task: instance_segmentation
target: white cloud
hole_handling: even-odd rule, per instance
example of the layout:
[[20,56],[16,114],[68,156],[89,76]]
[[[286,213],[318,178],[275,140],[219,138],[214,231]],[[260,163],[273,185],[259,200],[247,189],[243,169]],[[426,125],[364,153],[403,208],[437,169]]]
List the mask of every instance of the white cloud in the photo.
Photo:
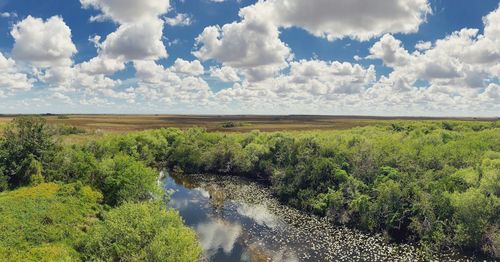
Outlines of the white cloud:
[[135,23],[121,25],[116,31],[108,35],[104,41],[100,45],[101,50],[100,54],[106,58],[119,59],[123,61],[138,60],[154,60],[166,57],[167,55],[166,49],[162,41],[163,29],[163,22],[159,19],[154,18],[152,19],[145,19]]
[[479,29],[464,28],[432,43],[426,42],[419,43],[416,48],[420,50],[409,54],[400,41],[389,35],[384,36],[371,49],[370,59],[381,59],[394,70],[388,76],[384,76],[371,88],[367,90],[364,96],[367,108],[372,103],[388,110],[393,110],[400,108],[408,112],[425,112],[424,114],[432,113],[438,115],[454,113],[469,114],[480,112],[499,112],[499,89],[497,84],[499,73],[497,65],[500,60],[500,25],[495,21],[500,21],[500,8],[488,14],[484,19],[484,35],[479,34]]
[[385,33],[409,33],[416,32],[421,23],[425,22],[425,16],[431,12],[428,0],[376,0],[372,1],[354,0],[316,0],[313,4],[306,0],[269,0],[260,1],[253,5],[241,9],[239,14],[242,20],[225,25],[221,28],[217,26],[206,27],[202,34],[196,39],[199,47],[193,54],[200,59],[205,60],[213,59],[219,62],[224,66],[229,66],[238,70],[250,81],[261,81],[274,76],[282,69],[287,66],[287,61],[292,57],[292,53],[288,46],[279,39],[280,28],[287,27],[300,27],[319,37],[324,37],[330,40],[347,37],[362,40],[367,40]]
[[16,65],[15,61],[10,58],[6,58],[1,52],[0,55],[0,93],[5,97],[5,91],[8,92],[22,90],[28,90],[32,88],[33,80],[29,79],[27,75],[23,73],[19,72],[19,70]]
[[290,63],[290,69],[288,74],[283,74],[273,79],[269,79],[258,83],[253,83],[245,82],[241,84],[236,84],[231,88],[222,90],[216,94],[216,98],[223,103],[228,104],[232,104],[236,103],[239,107],[248,110],[256,110],[263,113],[267,110],[271,110],[274,112],[292,112],[297,113],[301,110],[306,110],[301,113],[309,112],[316,112],[328,108],[328,104],[332,103],[339,104],[341,100],[346,103],[353,97],[359,96],[375,82],[375,71],[373,66],[366,68],[356,64],[342,63],[335,61],[331,62],[316,60],[301,60]]
[[[260,1],[239,11],[240,20],[221,26],[208,26],[196,39],[197,44],[193,53],[197,59],[189,61],[178,57],[171,67],[163,66],[158,60],[169,56],[163,42],[168,39],[163,33],[165,25],[188,25],[193,18],[183,13],[165,17],[170,8],[169,0],[81,0],[82,6],[96,9],[100,13],[90,20],[96,21],[111,20],[116,23],[116,30],[106,36],[91,35],[89,41],[96,46],[97,56],[73,66],[72,56],[78,51],[71,40],[71,31],[59,16],[45,20],[29,17],[13,26],[12,33],[15,43],[11,59],[0,53],[0,97],[9,96],[18,90],[29,90],[37,80],[48,87],[48,98],[67,103],[78,101],[81,105],[120,106],[119,100],[130,104],[123,107],[154,107],[158,110],[174,109],[178,112],[266,113],[337,114],[410,114],[435,115],[484,114],[497,115],[500,108],[500,12],[496,10],[484,17],[484,30],[465,28],[433,42],[418,42],[409,52],[395,34],[415,32],[431,11],[427,0],[372,0],[318,0],[313,2],[302,0],[274,0]],[[354,58],[363,64],[320,60],[314,55],[313,59],[295,60],[291,49],[280,38],[281,31],[289,27],[300,27],[312,34],[330,40],[349,38],[363,40],[380,37],[362,58],[367,50],[360,50]],[[368,65],[369,59],[381,61],[392,70],[388,75],[377,77],[374,66]],[[112,74],[131,66],[135,68],[136,76],[121,80],[113,79]],[[234,85],[227,89],[213,92],[206,81],[215,79]],[[219,62],[206,71],[201,61],[209,60]]]
[[77,50],[71,39],[71,29],[65,23],[61,17],[57,16],[53,16],[45,21],[39,18],[29,16],[13,26],[11,33],[15,41],[12,53],[14,58],[19,61],[27,62],[36,66],[44,67],[59,66],[65,66],[73,64],[71,59]]
[[202,64],[197,60],[191,61],[187,61],[180,58],[177,58],[172,68],[173,72],[180,74],[195,76],[198,76],[204,74],[204,68]]
[[370,51],[371,55],[367,58],[374,59],[381,59],[385,65],[393,67],[402,66],[408,64],[410,58],[410,54],[402,47],[402,41],[395,39],[392,35],[386,34],[377,42],[371,47]]
[[167,12],[170,7],[170,0],[143,0],[139,1],[135,0],[80,0],[80,2],[84,8],[94,8],[101,11],[103,17],[111,19],[121,24],[130,23],[134,23],[143,20],[148,20],[152,17],[157,17]]
[[159,17],[169,11],[170,7],[170,0],[145,0],[141,1],[131,0],[79,0],[84,8],[94,8],[99,10],[103,13],[98,17],[97,21],[107,18],[117,22],[119,25],[116,31],[111,33],[101,42],[101,36],[94,36],[89,40],[93,42],[98,50],[98,55],[88,61],[81,64],[82,71],[88,74],[101,74],[110,75],[125,68],[125,64],[131,61],[140,60],[155,60],[168,57],[165,46],[162,40],[163,35],[164,21]]
[[81,71],[87,74],[96,75],[101,74],[106,75],[110,75],[118,71],[125,69],[125,62],[120,59],[114,59],[101,56],[96,56],[90,60],[82,63],[77,66],[80,67]]
[[125,69],[128,63],[132,62],[136,69],[140,81],[155,83],[161,83],[165,80],[162,74],[166,72],[161,65],[157,65],[154,61],[168,56],[163,40],[164,21],[159,17],[170,10],[170,0],[79,0],[84,8],[94,8],[102,12],[99,16],[91,17],[91,21],[97,22],[109,19],[119,24],[117,29],[102,40],[100,36],[95,35],[89,39],[96,47],[98,55],[91,59],[76,66],[74,80],[70,85],[86,89],[86,98],[80,100],[80,104],[95,104],[108,105],[112,102],[101,97],[123,100],[130,104],[137,104],[137,97],[140,91],[128,87],[125,91],[114,90],[126,82],[133,86],[135,79],[115,80],[109,77],[118,71]]
[[187,14],[182,13],[178,13],[175,17],[166,17],[164,18],[165,22],[166,23],[171,26],[188,26],[192,24],[193,22],[193,20],[191,16]]
[[369,59],[379,59],[392,69],[391,73],[376,80],[374,67],[365,67],[355,64],[314,60],[291,61],[289,73],[284,73],[274,78],[257,83],[243,81],[228,89],[222,90],[215,94],[215,99],[220,103],[231,108],[233,113],[251,112],[264,113],[271,111],[277,113],[299,113],[380,114],[399,115],[403,114],[416,115],[497,115],[500,108],[500,87],[498,83],[500,75],[500,55],[500,23],[495,23],[500,17],[500,11],[497,9],[484,18],[485,26],[483,36],[478,29],[462,29],[434,42],[421,42],[415,52],[411,53],[406,50],[401,41],[389,34],[384,35],[370,49]]
[[480,99],[485,101],[489,101],[493,102],[497,104],[500,103],[500,85],[494,84],[490,84],[485,90],[484,92],[479,95]]
[[50,98],[61,101],[62,102],[66,104],[73,104],[72,99],[66,95],[63,94],[58,92],[54,92],[50,97]]
[[432,42],[428,41],[424,42],[425,41],[419,41],[415,46],[416,49],[422,51],[423,51],[430,49],[432,46]]
[[218,68],[211,68],[210,71],[210,76],[218,79],[224,82],[235,82],[240,81],[240,78],[237,73],[236,70],[230,67],[226,66]]
[[172,67],[166,68],[152,61],[135,61],[134,66],[136,69],[136,76],[139,80],[139,85],[134,91],[148,101],[161,101],[166,104],[183,104],[187,106],[191,106],[195,105],[201,107],[208,103],[213,94],[209,86],[199,75],[203,73],[203,68],[197,60],[190,62],[180,59],[178,59]]
[[114,60],[100,60],[96,58],[82,64],[73,65],[72,57],[77,51],[71,39],[71,30],[58,15],[45,20],[29,16],[15,25],[11,33],[15,41],[12,53],[16,60],[32,66],[31,71],[27,67],[22,68],[29,73],[23,73],[16,67],[16,63],[10,59],[0,58],[0,64],[4,64],[7,60],[8,68],[1,71],[2,78],[0,85],[5,86],[10,89],[29,89],[35,81],[27,75],[31,75],[37,80],[56,92],[52,98],[66,101],[71,101],[63,97],[63,93],[89,89],[100,90],[116,87],[121,82],[106,77],[102,71],[123,68],[123,62],[110,63]]
[[0,15],[1,18],[16,18],[18,17],[17,13],[13,12],[1,12]]
[[431,14],[431,8],[427,0],[372,0],[368,1],[362,0],[316,0],[313,5],[310,0],[268,0],[270,1],[260,2],[253,7],[256,8],[260,7],[272,10],[266,14],[270,16],[266,18],[275,22],[274,23],[280,26],[291,27],[301,27],[319,37],[324,37],[330,40],[347,37],[362,40],[367,40],[388,33],[412,33],[417,32],[420,24],[424,22],[426,15]]
[[222,28],[215,26],[206,27],[196,40],[200,48],[192,53],[198,58],[202,60],[215,60],[219,62],[224,66],[229,66],[237,69],[251,81],[260,81],[273,76],[280,70],[287,66],[287,61],[291,56],[291,51],[288,46],[279,39],[279,32],[277,27],[257,14],[255,9],[241,9],[240,14],[242,21],[224,25]]

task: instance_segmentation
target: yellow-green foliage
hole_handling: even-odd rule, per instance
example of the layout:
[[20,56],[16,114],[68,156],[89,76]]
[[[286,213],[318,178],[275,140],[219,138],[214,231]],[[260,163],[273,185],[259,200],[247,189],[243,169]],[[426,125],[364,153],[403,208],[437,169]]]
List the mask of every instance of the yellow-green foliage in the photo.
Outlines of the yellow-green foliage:
[[165,154],[168,137],[144,134],[110,138],[81,148],[70,146],[63,148],[53,141],[53,136],[41,118],[20,118],[15,120],[0,141],[0,191],[13,189],[0,194],[0,261],[78,261],[82,259],[95,261],[195,261],[199,258],[201,251],[193,231],[185,226],[177,213],[166,209],[165,203],[153,202],[160,197],[157,181],[158,171],[150,166],[163,161],[159,158]]
[[164,207],[163,203],[144,202],[142,203],[128,203],[112,210],[105,215],[104,220],[91,229],[88,235],[82,243],[83,256],[85,261],[122,261],[126,262],[141,261],[191,262],[199,260],[201,253],[201,248],[197,241],[194,231],[186,227],[176,211]]
[[79,260],[79,255],[74,246],[84,235],[84,231],[95,222],[97,213],[99,212],[102,195],[86,186],[77,183],[64,185],[52,183],[45,183],[35,187],[23,188],[9,192],[0,193],[0,258],[9,261],[72,261]]

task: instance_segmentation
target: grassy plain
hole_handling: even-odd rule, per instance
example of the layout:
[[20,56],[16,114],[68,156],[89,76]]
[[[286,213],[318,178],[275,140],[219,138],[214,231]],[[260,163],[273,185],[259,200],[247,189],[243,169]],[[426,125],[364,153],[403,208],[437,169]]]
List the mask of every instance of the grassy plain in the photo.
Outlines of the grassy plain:
[[[265,115],[267,116],[255,115],[233,115],[235,116],[221,115],[49,115],[43,117],[47,119],[49,124],[65,124],[83,128],[95,134],[104,133],[126,133],[132,131],[139,131],[152,129],[173,127],[182,129],[186,129],[194,127],[201,127],[205,128],[209,131],[232,132],[249,132],[253,130],[259,130],[264,132],[279,131],[329,130],[342,130],[357,127],[376,125],[387,125],[395,120],[418,121],[458,120],[469,121],[498,121],[500,118],[434,118],[412,117],[375,117],[353,116],[317,116],[301,115],[279,116]],[[0,128],[12,120],[14,116],[0,116]],[[78,140],[78,135],[73,137]]]

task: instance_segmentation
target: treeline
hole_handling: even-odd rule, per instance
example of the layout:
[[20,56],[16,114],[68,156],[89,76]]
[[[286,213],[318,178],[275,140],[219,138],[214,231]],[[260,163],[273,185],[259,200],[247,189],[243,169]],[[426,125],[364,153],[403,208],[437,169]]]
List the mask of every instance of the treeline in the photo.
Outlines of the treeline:
[[88,164],[119,156],[132,158],[148,164],[168,168],[174,172],[227,174],[240,175],[269,182],[276,195],[284,202],[294,207],[322,216],[326,216],[334,223],[372,232],[382,232],[395,241],[417,242],[430,249],[435,250],[453,248],[484,253],[494,257],[500,257],[500,123],[423,121],[417,122],[404,121],[342,131],[228,134],[206,132],[202,129],[192,129],[185,131],[174,129],[164,129],[111,137],[73,148],[65,156],[67,163],[80,163],[81,168],[66,171],[64,177],[74,180],[91,181],[100,167]]
[[[144,205],[156,189],[156,169],[162,168],[181,173],[212,173],[222,175],[240,175],[269,182],[276,196],[284,202],[294,207],[328,218],[334,223],[372,232],[383,232],[387,237],[397,241],[417,242],[433,250],[453,248],[485,253],[492,257],[500,257],[500,122],[423,121],[389,121],[385,124],[342,131],[332,131],[229,134],[208,132],[197,128],[184,131],[177,129],[162,129],[124,135],[113,135],[80,145],[66,146],[49,145],[42,155],[16,150],[34,144],[45,145],[36,141],[22,146],[22,141],[13,141],[8,129],[1,144],[4,190],[44,182],[58,181],[67,184],[80,183],[102,193],[104,206],[121,207],[135,201]],[[107,230],[121,228],[118,219],[121,215],[113,216],[110,210],[91,232],[97,242],[88,241],[89,246],[77,247],[85,259],[89,259],[86,254],[114,254],[108,250],[99,250],[107,244],[117,240],[115,234],[106,234]],[[16,131],[14,137],[23,137],[22,132]]]
[[10,261],[195,261],[201,256],[201,249],[193,231],[185,226],[177,212],[166,207],[157,183],[158,171],[150,166],[140,158],[124,153],[102,155],[86,148],[63,145],[57,142],[54,135],[81,133],[78,128],[63,126],[48,126],[44,119],[31,117],[16,118],[4,131],[0,141],[0,193],[0,216],[0,258]]

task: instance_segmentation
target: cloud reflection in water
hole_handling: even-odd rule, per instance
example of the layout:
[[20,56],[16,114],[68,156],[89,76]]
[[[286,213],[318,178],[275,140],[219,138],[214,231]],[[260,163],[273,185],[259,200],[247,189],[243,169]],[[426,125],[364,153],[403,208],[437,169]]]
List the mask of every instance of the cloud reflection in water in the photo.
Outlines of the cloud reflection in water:
[[241,226],[236,224],[232,224],[228,222],[220,220],[213,220],[207,223],[199,224],[196,228],[200,242],[202,246],[206,251],[206,253],[210,256],[216,253],[221,248],[226,254],[230,254],[233,248],[235,243],[239,237],[242,231]]
[[237,212],[241,215],[250,218],[256,222],[257,224],[271,228],[275,228],[278,224],[276,216],[271,213],[267,208],[265,205],[251,205],[244,203],[243,203],[237,208]]

